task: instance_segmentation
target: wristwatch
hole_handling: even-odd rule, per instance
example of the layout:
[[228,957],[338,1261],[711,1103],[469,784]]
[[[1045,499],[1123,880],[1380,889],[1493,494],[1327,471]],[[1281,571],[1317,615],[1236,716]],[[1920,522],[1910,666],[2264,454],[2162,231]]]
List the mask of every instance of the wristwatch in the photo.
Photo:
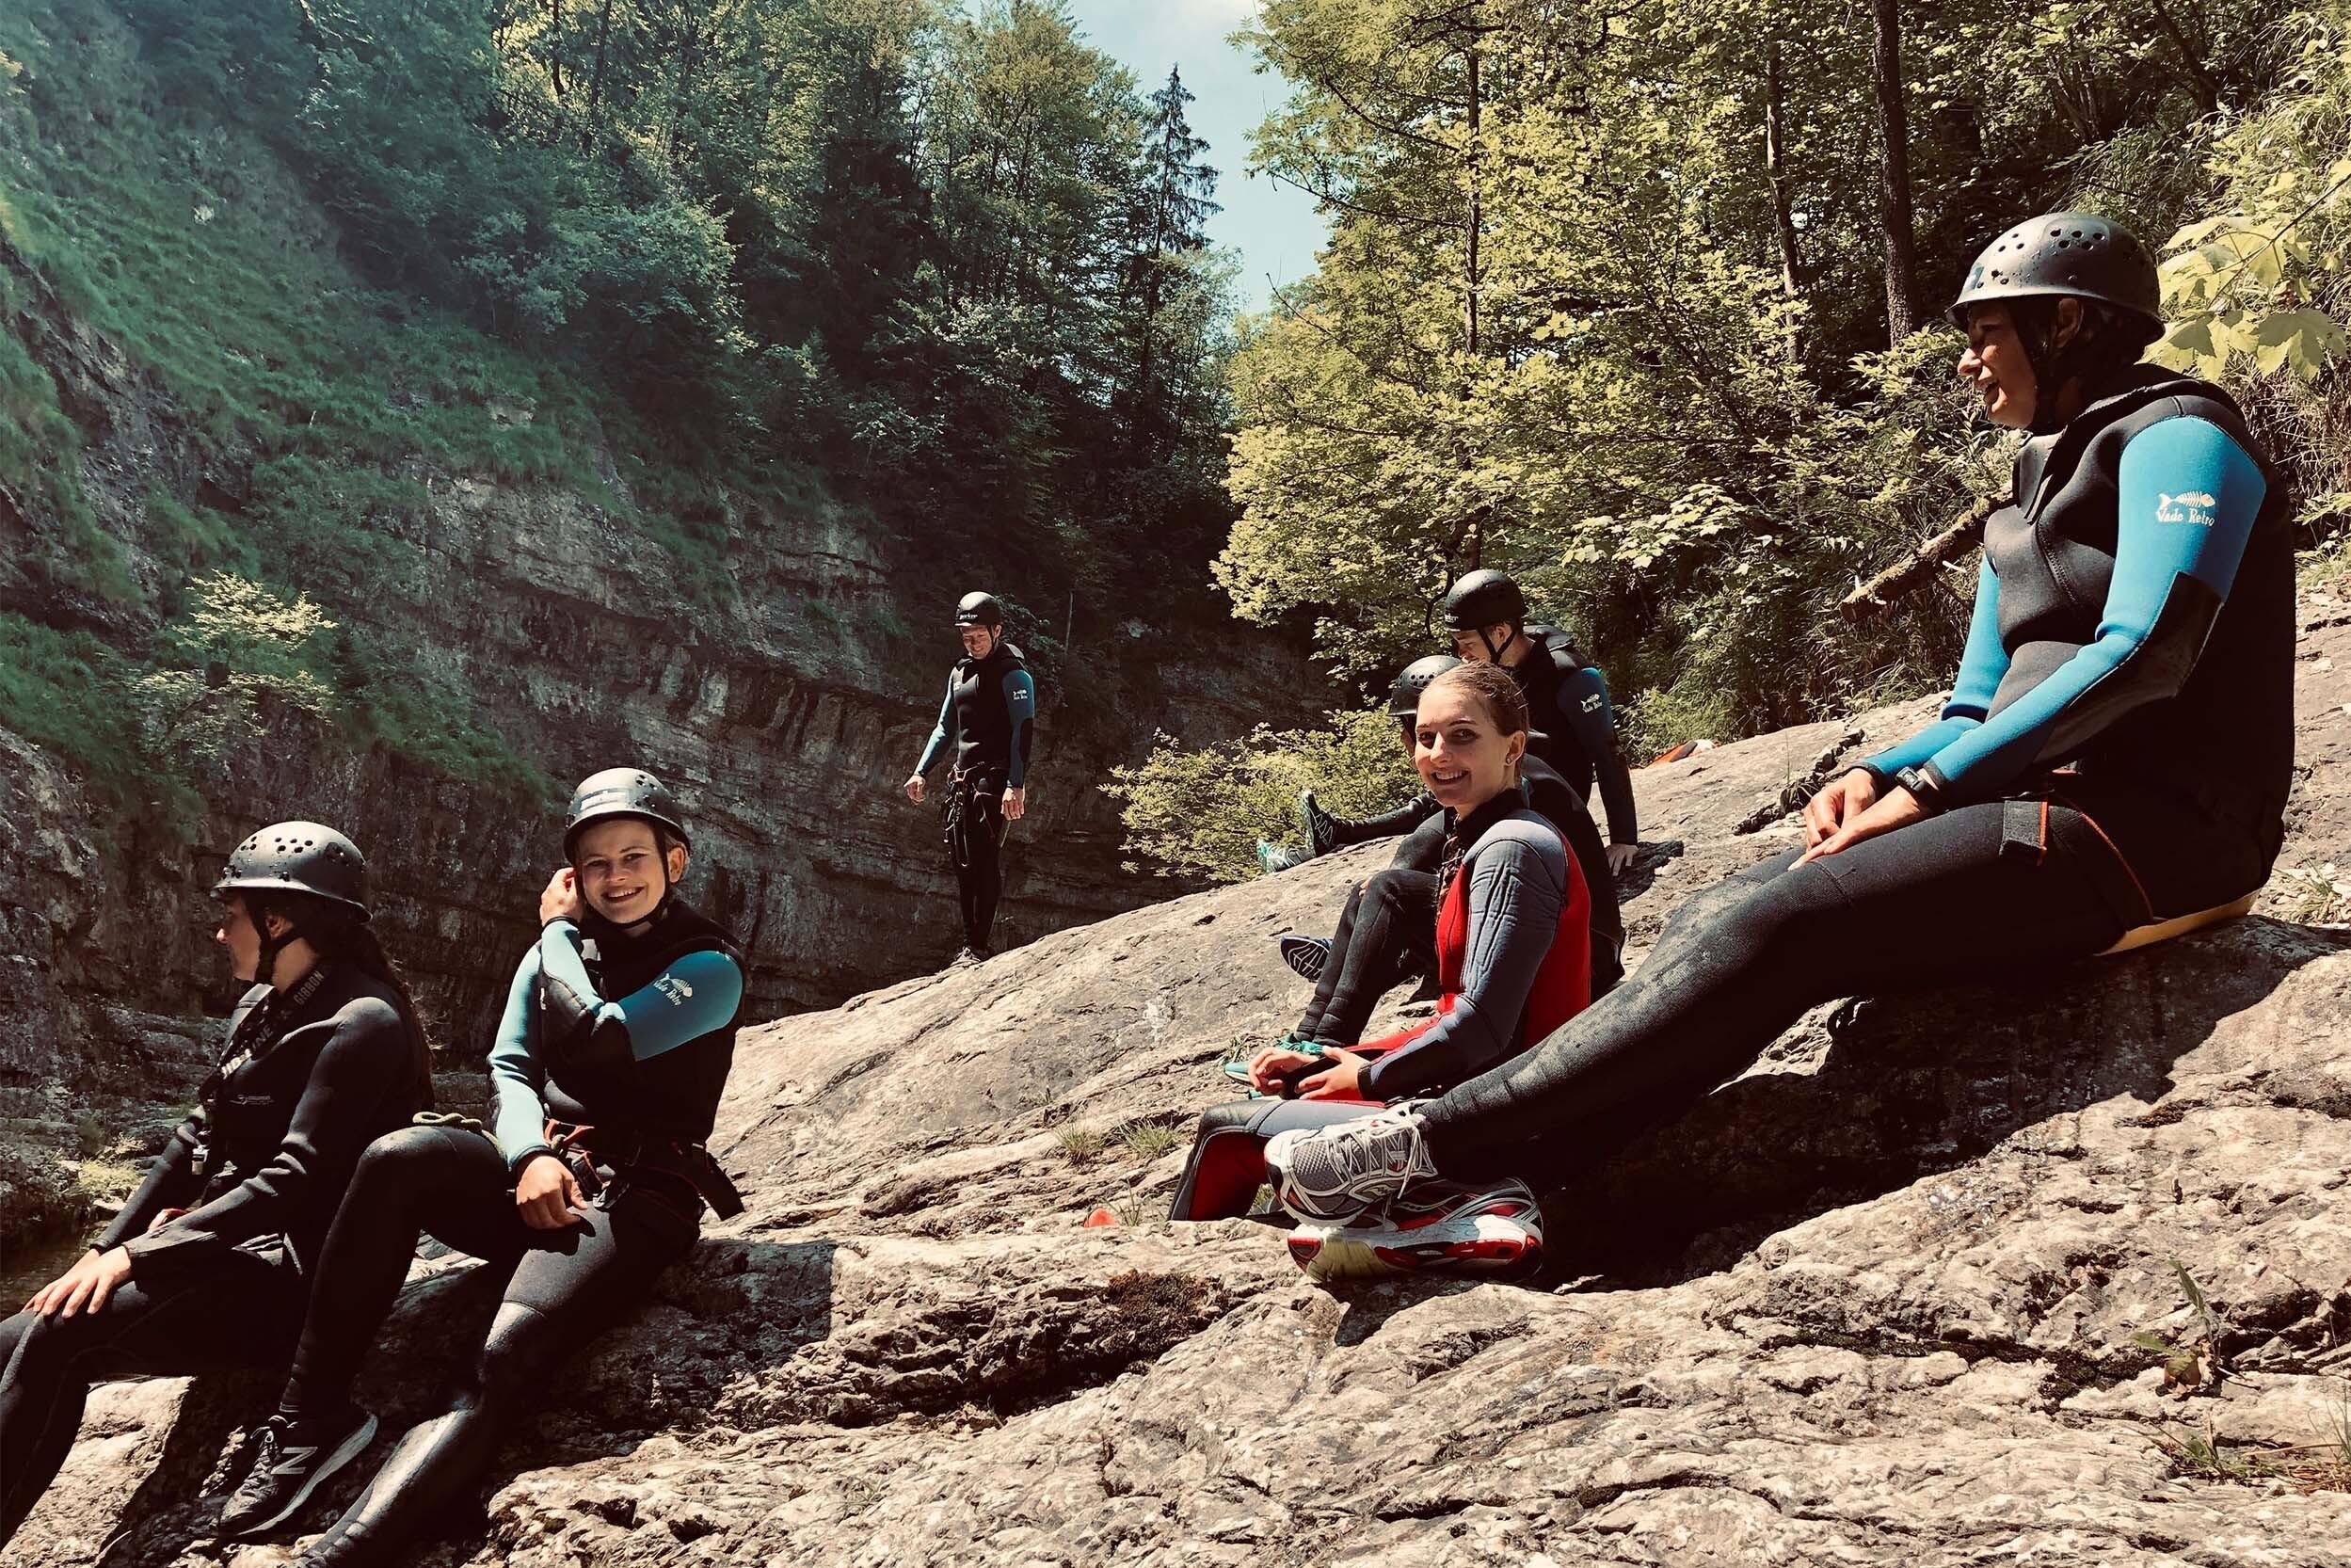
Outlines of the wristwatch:
[[1894,776],[1895,782],[1913,794],[1920,804],[1931,812],[1941,812],[1946,806],[1943,789],[1935,776],[1925,766],[1907,766],[1895,771]]

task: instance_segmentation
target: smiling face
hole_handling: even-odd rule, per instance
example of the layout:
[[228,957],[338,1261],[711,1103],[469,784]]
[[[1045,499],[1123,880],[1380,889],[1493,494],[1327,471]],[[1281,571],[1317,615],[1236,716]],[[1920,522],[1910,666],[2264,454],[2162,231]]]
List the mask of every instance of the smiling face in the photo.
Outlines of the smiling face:
[[2008,306],[1999,303],[1984,303],[1968,313],[1967,327],[1968,345],[1957,366],[1957,375],[1979,394],[1988,418],[2004,428],[2019,429],[2030,427],[2037,410],[2039,388]]
[[999,634],[999,630],[983,625],[968,625],[959,628],[961,642],[967,655],[975,659],[984,659],[993,649]]
[[1505,734],[1498,728],[1476,692],[1461,684],[1441,680],[1425,692],[1418,706],[1413,760],[1430,794],[1442,805],[1464,816],[1515,783],[1514,767],[1524,753],[1527,738],[1523,731]]
[[629,926],[650,918],[669,887],[683,876],[689,856],[684,846],[673,844],[664,856],[651,824],[634,818],[614,818],[594,824],[579,834],[574,867],[583,898],[597,914],[616,926]]

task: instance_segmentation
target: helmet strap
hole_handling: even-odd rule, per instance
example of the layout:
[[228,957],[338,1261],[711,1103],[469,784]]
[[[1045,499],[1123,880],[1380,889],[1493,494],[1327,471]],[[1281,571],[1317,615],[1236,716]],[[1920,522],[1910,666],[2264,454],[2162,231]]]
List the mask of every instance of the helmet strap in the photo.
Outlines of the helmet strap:
[[1512,627],[1508,633],[1498,644],[1492,638],[1488,630],[1484,628],[1479,629],[1479,638],[1493,663],[1500,665],[1503,662],[1503,654],[1520,639],[1521,633],[1518,628]]

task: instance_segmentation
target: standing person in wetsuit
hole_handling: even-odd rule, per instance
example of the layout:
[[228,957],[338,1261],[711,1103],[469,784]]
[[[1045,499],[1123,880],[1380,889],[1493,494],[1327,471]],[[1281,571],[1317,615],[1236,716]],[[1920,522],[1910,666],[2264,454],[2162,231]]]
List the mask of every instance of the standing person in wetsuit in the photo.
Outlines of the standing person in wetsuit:
[[2013,502],[1989,518],[1973,617],[1956,685],[1940,720],[1835,780],[1806,808],[1803,848],[1737,874],[1685,904],[1637,976],[1534,1049],[1435,1098],[1268,1148],[1282,1201],[1293,1213],[1340,1217],[1385,1201],[1415,1179],[1556,1172],[1559,1156],[1589,1158],[1674,1114],[1742,1067],[1806,1008],[1840,996],[1952,984],[2101,953],[2134,928],[2216,914],[2263,885],[2278,854],[2293,769],[2294,581],[2289,504],[2231,399],[2218,387],[2136,361],[2161,330],[2155,264],[2135,237],[2093,215],[2063,212],[2027,219],[1980,254],[1952,312],[1969,338],[1958,367],[1996,425],[2031,432],[2015,461]]
[[[1527,806],[1519,774],[1527,743],[1527,705],[1515,683],[1491,665],[1461,664],[1430,681],[1418,706],[1414,761],[1443,812],[1440,859],[1430,913],[1442,994],[1434,1017],[1383,1039],[1359,1045],[1361,1027],[1316,1040],[1277,1044],[1250,1060],[1250,1078],[1258,1092],[1297,1097],[1243,1102],[1207,1112],[1171,1216],[1181,1221],[1241,1214],[1264,1176],[1263,1144],[1286,1129],[1321,1125],[1351,1106],[1425,1095],[1498,1064],[1582,1011],[1589,999],[1590,917],[1585,878],[1556,827]],[[1513,1181],[1508,1191],[1446,1194],[1442,1211],[1421,1211],[1388,1233],[1309,1234],[1294,1239],[1292,1251],[1319,1276],[1467,1259],[1486,1267],[1518,1267],[1540,1255],[1540,1229],[1531,1193]],[[1494,1217],[1512,1222],[1464,1254],[1454,1243],[1479,1240],[1479,1222]]]
[[0,1544],[11,1538],[70,1451],[92,1381],[129,1375],[175,1375],[280,1365],[293,1346],[329,1224],[363,1148],[431,1104],[430,1053],[405,986],[370,929],[365,863],[352,840],[322,824],[295,821],[266,826],[238,846],[212,891],[225,905],[216,937],[248,990],[230,1020],[223,1055],[200,1090],[197,1111],[179,1127],[136,1192],[84,1257],[0,1327]]
[[1035,686],[1019,649],[1003,637],[1003,607],[992,594],[973,591],[959,602],[955,620],[966,655],[952,668],[937,722],[904,792],[918,806],[926,798],[925,774],[952,756],[952,769],[940,809],[948,856],[958,883],[965,943],[953,962],[968,963],[992,956],[992,928],[1002,888],[1001,850],[1011,824],[1026,814],[1025,784],[1037,709]]
[[289,1380],[247,1478],[222,1514],[222,1533],[255,1535],[292,1515],[330,1473],[360,1453],[375,1418],[349,1402],[351,1380],[399,1291],[420,1230],[505,1275],[502,1303],[452,1410],[408,1430],[360,1498],[298,1561],[344,1568],[411,1560],[427,1524],[477,1481],[495,1455],[500,1429],[559,1363],[646,1299],[657,1275],[694,1245],[706,1199],[725,1217],[742,1205],[705,1146],[730,1066],[744,985],[743,961],[730,935],[675,896],[689,861],[690,840],[668,791],[649,773],[622,767],[593,775],[574,792],[564,843],[568,860],[539,895],[540,936],[519,964],[489,1062],[495,1102],[492,1128],[417,1125],[369,1145],[325,1241]]

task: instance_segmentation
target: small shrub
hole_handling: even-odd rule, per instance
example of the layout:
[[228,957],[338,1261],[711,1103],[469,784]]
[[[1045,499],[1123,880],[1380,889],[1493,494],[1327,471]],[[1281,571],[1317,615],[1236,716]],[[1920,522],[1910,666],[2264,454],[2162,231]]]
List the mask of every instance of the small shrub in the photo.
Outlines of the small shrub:
[[1127,1153],[1138,1161],[1147,1162],[1158,1159],[1178,1146],[1183,1137],[1176,1128],[1165,1125],[1147,1123],[1130,1127],[1122,1134],[1121,1141]]
[[1073,1163],[1080,1163],[1099,1154],[1107,1143],[1104,1134],[1096,1128],[1083,1126],[1073,1126],[1063,1128],[1057,1135],[1057,1144],[1063,1155]]

